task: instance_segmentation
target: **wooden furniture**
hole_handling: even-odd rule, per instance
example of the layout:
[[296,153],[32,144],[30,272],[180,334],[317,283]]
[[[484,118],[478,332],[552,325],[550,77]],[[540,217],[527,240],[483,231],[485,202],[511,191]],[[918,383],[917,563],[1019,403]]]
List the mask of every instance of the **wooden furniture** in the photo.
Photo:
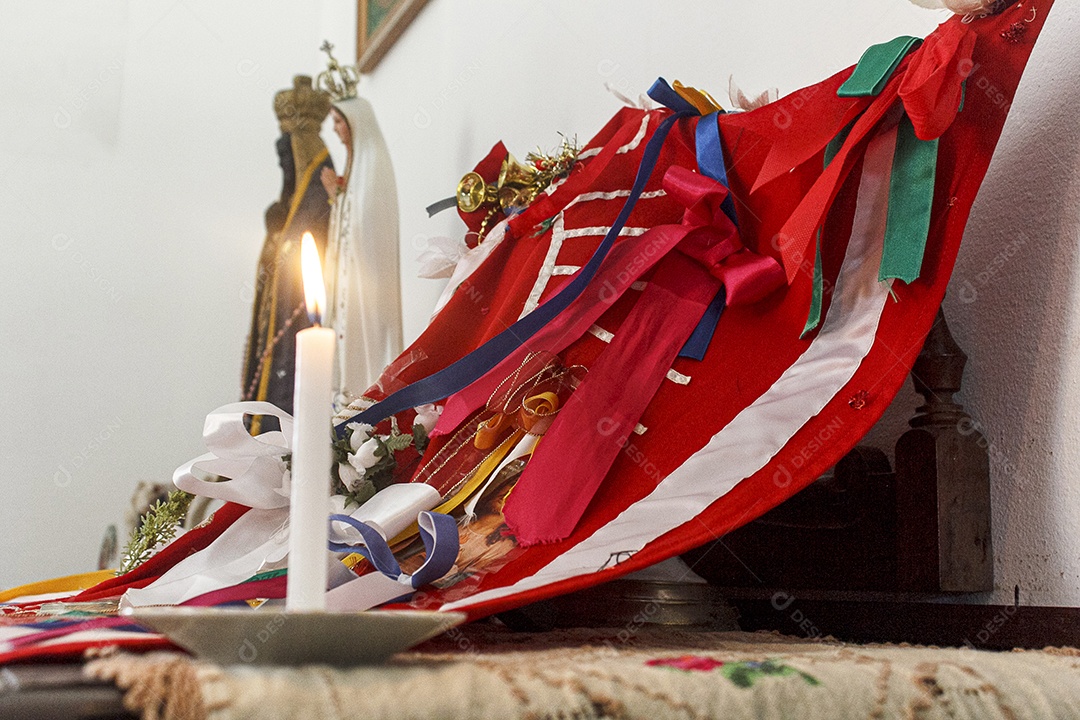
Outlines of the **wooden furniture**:
[[758,519],[716,541],[683,556],[695,571],[719,587],[794,590],[945,592],[968,593],[993,589],[993,561],[990,528],[990,489],[987,444],[975,423],[952,397],[960,387],[966,356],[952,337],[941,312],[912,370],[912,383],[925,400],[896,444],[896,471],[892,470],[884,453],[870,448],[857,448],[817,482]]

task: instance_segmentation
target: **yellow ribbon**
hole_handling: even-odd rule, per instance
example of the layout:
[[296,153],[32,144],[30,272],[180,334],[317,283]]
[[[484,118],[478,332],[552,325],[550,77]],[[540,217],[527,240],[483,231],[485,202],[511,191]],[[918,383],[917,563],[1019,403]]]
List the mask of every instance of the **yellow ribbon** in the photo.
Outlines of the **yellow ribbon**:
[[72,592],[84,590],[116,576],[116,570],[102,570],[93,572],[64,576],[26,584],[0,592],[0,602],[6,602],[20,597],[65,592]]
[[680,81],[676,80],[673,83],[673,88],[678,95],[694,106],[702,116],[715,112],[723,111],[721,105],[706,91],[683,85]]
[[[476,491],[497,467],[526,432],[519,430],[515,430],[481,462],[458,491],[432,511],[439,513],[448,513],[460,506],[472,493]],[[388,543],[392,547],[411,538],[419,532],[418,523],[414,523]]]
[[[505,458],[526,434],[542,435],[548,429],[559,406],[559,396],[553,392],[542,392],[523,400],[518,413],[498,414],[481,424],[474,439],[476,446],[482,449],[493,446],[497,434],[509,427],[514,426],[514,430],[491,451],[470,475],[465,483],[449,498],[435,508],[432,512],[447,514],[459,507],[491,477]],[[415,536],[420,528],[415,523],[390,541],[391,548]]]

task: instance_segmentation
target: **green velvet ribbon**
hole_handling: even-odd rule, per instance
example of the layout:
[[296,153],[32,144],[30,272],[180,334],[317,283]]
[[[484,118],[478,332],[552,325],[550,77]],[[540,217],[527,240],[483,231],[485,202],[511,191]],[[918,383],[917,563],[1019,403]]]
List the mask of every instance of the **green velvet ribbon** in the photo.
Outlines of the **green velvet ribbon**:
[[[823,294],[824,288],[821,252],[821,231],[819,228],[815,243],[815,259],[812,283],[812,294],[808,317],[800,338],[804,337],[820,324],[823,304]],[[826,147],[824,155],[824,167],[827,168],[842,147],[856,121],[854,119],[832,139]]]
[[[909,284],[919,276],[926,245],[933,199],[939,141],[921,141],[915,135],[911,121],[904,115],[900,122],[890,184],[885,243],[879,270],[879,280],[900,279]],[[876,96],[880,93],[902,59],[923,41],[917,37],[902,36],[891,41],[868,48],[860,59],[853,73],[837,91],[839,97]],[[800,337],[804,337],[820,325],[823,306],[824,283],[821,248],[821,228],[816,239],[811,302],[807,320]],[[854,124],[854,120],[830,142],[825,151],[824,164],[826,168],[837,155]]]
[[911,120],[905,115],[899,122],[895,154],[891,174],[884,248],[879,270],[879,280],[898,279],[909,284],[919,277],[926,247],[934,195],[938,152],[938,140],[923,141],[917,138]]
[[820,242],[820,229],[815,246],[815,261],[813,275],[813,289],[810,307],[807,320],[799,339],[801,339],[820,325],[823,301],[823,273]]
[[[884,248],[879,268],[879,281],[895,279],[910,283],[919,277],[927,243],[935,187],[939,140],[923,141],[917,138],[911,120],[905,115],[900,119],[890,181]],[[816,242],[811,301],[807,320],[800,337],[804,337],[820,324],[822,314],[824,285],[821,251],[821,230],[819,229]],[[842,146],[851,128],[850,124],[830,142],[825,151],[825,168],[831,162]]]
[[882,90],[900,62],[908,53],[923,41],[919,38],[908,36],[902,36],[888,42],[872,46],[865,51],[852,74],[840,87],[837,92],[838,97],[852,97],[877,96]]

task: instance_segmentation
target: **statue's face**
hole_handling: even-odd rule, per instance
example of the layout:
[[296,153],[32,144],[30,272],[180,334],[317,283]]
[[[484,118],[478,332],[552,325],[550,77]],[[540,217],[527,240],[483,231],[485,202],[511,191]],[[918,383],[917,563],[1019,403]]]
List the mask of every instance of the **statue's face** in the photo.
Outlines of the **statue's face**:
[[283,133],[276,142],[276,147],[279,158],[279,164],[283,171],[288,171],[293,169],[293,159],[291,143],[291,136],[287,133]]
[[331,113],[333,120],[333,129],[342,142],[347,148],[351,148],[352,145],[351,130],[345,118],[336,108],[332,108]]

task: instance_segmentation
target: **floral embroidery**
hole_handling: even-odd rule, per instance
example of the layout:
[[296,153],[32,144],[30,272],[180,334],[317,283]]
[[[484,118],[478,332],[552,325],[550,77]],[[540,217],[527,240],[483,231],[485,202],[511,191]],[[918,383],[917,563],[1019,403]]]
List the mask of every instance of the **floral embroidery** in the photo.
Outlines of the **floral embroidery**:
[[647,661],[646,665],[657,667],[668,667],[688,672],[691,671],[703,671],[707,672],[724,665],[723,662],[714,660],[710,658],[690,655],[686,655],[675,658],[671,658],[655,659]]
[[799,676],[809,685],[815,686],[821,684],[817,679],[806,673],[774,660],[724,662],[701,656],[685,655],[680,657],[652,659],[646,662],[647,666],[672,668],[685,672],[699,671],[708,672],[719,668],[722,675],[740,688],[750,688],[758,679],[768,676]]

